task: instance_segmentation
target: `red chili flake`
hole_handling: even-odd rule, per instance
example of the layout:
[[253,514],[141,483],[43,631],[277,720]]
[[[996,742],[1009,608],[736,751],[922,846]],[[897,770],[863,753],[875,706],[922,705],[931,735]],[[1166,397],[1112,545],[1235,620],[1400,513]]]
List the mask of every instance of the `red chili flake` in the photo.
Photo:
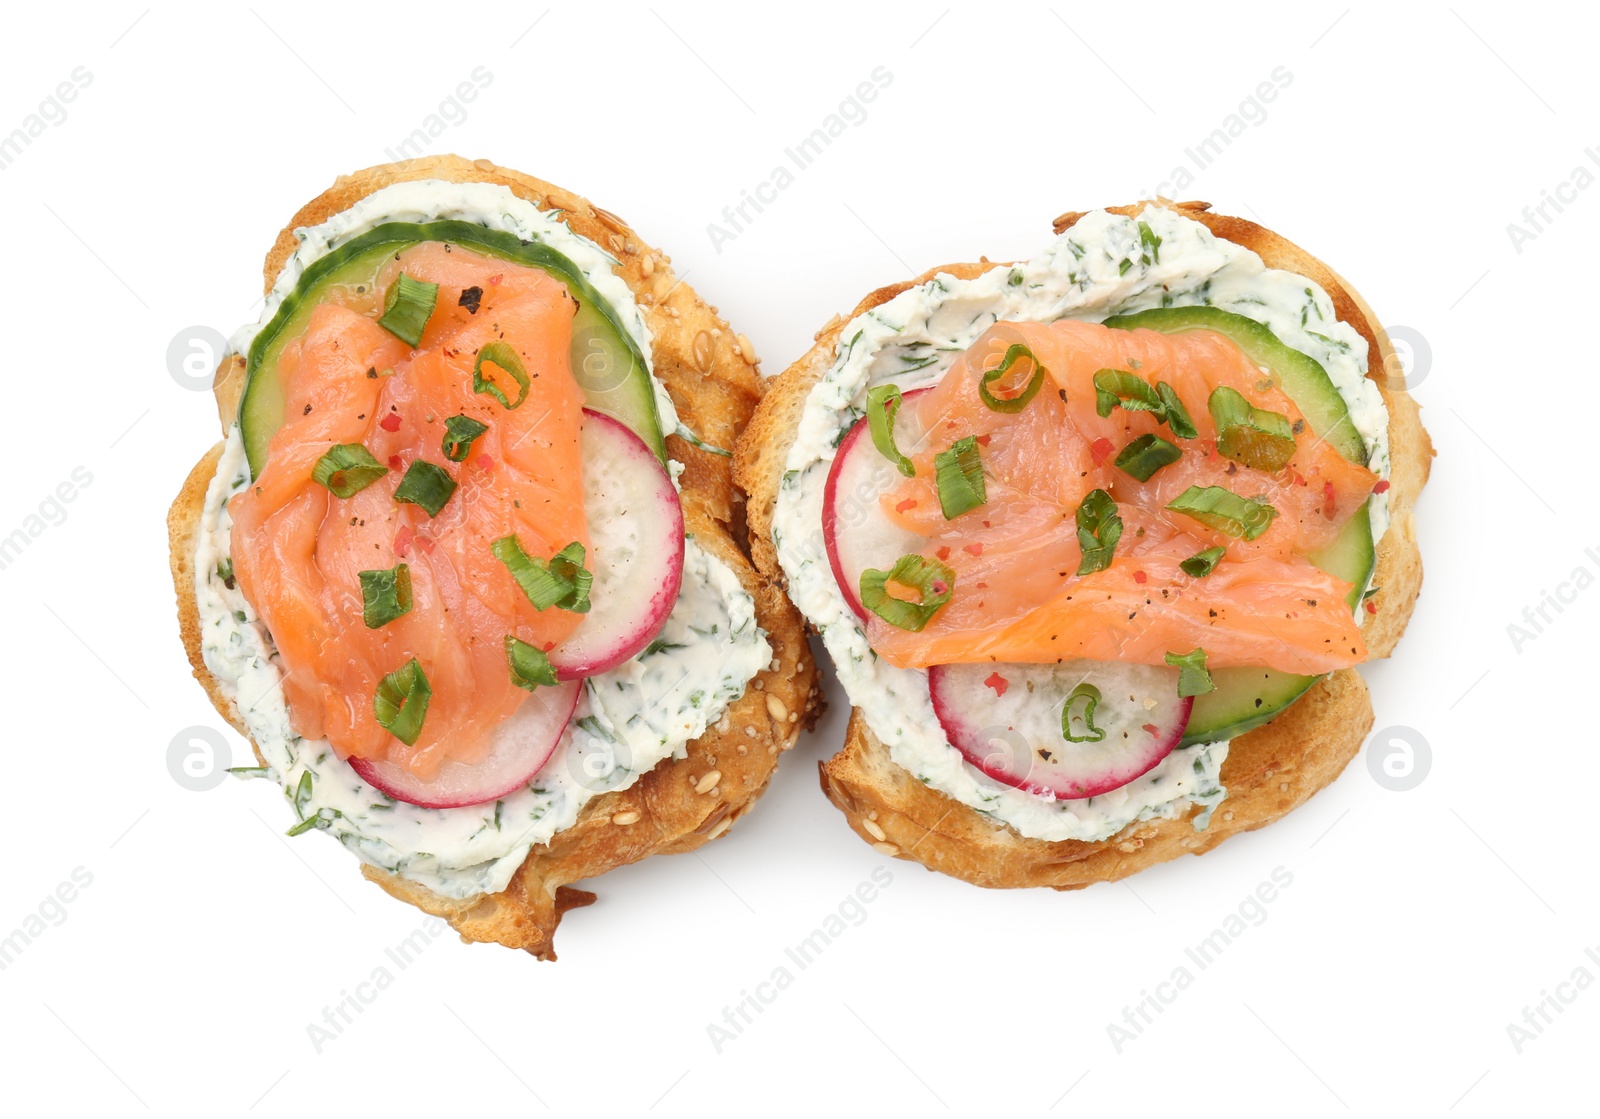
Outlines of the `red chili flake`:
[[1136,570],[1133,576],[1136,583],[1143,584],[1147,582],[1147,574],[1141,570]]
[[949,589],[948,584],[942,580],[934,580],[930,586],[934,594],[939,595],[947,593]]
[[976,556],[980,556],[983,552],[984,546],[982,542],[977,542],[963,546],[963,551]]
[[1382,494],[1388,491],[1391,484],[1388,479],[1384,479],[1377,482],[1371,491],[1375,494]]
[[982,434],[975,437],[975,442],[979,445],[985,447],[989,446],[993,435],[987,434]]
[[1303,486],[1307,484],[1305,477],[1291,467],[1289,471],[1293,484]]
[[936,556],[941,560],[945,560],[949,557],[951,550],[949,546],[942,546],[936,550]]
[[492,285],[499,285],[503,277],[501,273],[490,276],[488,282]]
[[1114,449],[1114,445],[1108,438],[1102,437],[1093,441],[1091,448],[1092,455],[1095,465],[1102,465],[1110,456]]
[[1323,492],[1323,515],[1330,520],[1334,518],[1337,508],[1337,499],[1333,483],[1329,481],[1324,483]]
[[985,685],[993,689],[998,697],[1005,694],[1009,686],[1009,682],[996,671],[984,680]]
[[983,589],[987,589],[988,586],[987,582],[981,581],[976,584],[976,588],[981,590]]
[[425,552],[431,552],[435,546],[435,542],[431,537],[419,534],[415,536],[415,543]]
[[399,469],[402,463],[401,457],[397,454],[391,454],[388,458],[388,465],[394,469]]
[[478,459],[478,464],[484,471],[493,471],[495,464],[494,458],[486,454],[481,454]]
[[1365,608],[1368,613],[1372,615],[1376,615],[1377,609],[1375,602],[1368,600],[1365,604]]
[[918,502],[913,498],[907,498],[894,505],[897,512],[903,513],[917,506]]
[[384,430],[390,432],[394,432],[398,430],[401,425],[401,420],[397,413],[390,413],[381,420],[379,426]]
[[1142,729],[1153,735],[1159,734],[1159,728],[1154,724],[1148,723],[1143,725]]
[[396,555],[402,558],[406,557],[409,553],[414,534],[410,526],[403,526],[396,534],[394,542],[394,550]]

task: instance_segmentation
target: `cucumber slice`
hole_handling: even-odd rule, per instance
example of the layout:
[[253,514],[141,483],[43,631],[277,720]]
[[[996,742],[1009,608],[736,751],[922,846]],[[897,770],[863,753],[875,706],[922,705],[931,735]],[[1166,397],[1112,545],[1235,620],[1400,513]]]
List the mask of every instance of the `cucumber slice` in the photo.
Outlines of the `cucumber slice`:
[[[1170,334],[1195,329],[1210,329],[1232,340],[1252,360],[1268,370],[1305,417],[1312,430],[1351,462],[1367,463],[1366,447],[1350,418],[1348,406],[1319,362],[1281,342],[1265,324],[1213,307],[1197,306],[1154,309],[1107,319],[1104,325],[1119,329],[1151,329]],[[1318,678],[1253,667],[1212,668],[1215,690],[1197,697],[1181,745],[1229,739],[1263,724],[1305,693]],[[1330,546],[1310,557],[1319,568],[1354,585],[1347,602],[1355,610],[1371,576],[1376,560],[1368,507],[1364,505]]]
[[1209,329],[1230,339],[1255,363],[1268,369],[1300,410],[1313,430],[1348,460],[1364,465],[1368,462],[1366,446],[1350,418],[1347,405],[1320,362],[1281,342],[1265,324],[1208,305],[1154,309],[1107,319],[1103,325],[1118,329],[1150,329],[1169,334],[1195,329]]
[[242,438],[253,476],[265,465],[268,442],[283,422],[284,402],[277,361],[286,343],[304,333],[314,308],[338,289],[371,288],[385,259],[413,245],[431,241],[458,244],[485,255],[540,269],[564,283],[580,307],[574,319],[570,358],[574,375],[585,394],[586,406],[620,421],[638,435],[665,464],[666,451],[651,377],[643,355],[607,304],[568,258],[541,243],[523,241],[510,234],[459,221],[445,220],[426,223],[385,223],[355,238],[311,264],[251,345],[239,414]]

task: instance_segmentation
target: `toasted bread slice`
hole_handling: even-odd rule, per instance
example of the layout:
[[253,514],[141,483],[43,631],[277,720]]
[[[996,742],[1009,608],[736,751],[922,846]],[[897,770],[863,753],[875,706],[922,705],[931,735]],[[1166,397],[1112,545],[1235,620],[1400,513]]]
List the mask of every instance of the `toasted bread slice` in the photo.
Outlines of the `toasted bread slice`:
[[[1358,752],[1374,720],[1366,686],[1357,671],[1347,669],[1328,675],[1268,724],[1234,739],[1220,775],[1229,792],[1204,832],[1190,822],[1198,805],[1172,819],[1136,823],[1101,842],[1033,840],[924,784],[892,761],[888,747],[871,732],[858,709],[852,713],[842,751],[820,764],[822,788],[857,833],[885,854],[913,860],[978,885],[993,887],[1047,886],[1067,890],[1119,879],[1185,853],[1201,854],[1234,833],[1258,828],[1283,816],[1332,781]],[[1318,282],[1332,298],[1338,317],[1367,339],[1371,377],[1388,405],[1391,452],[1390,526],[1378,548],[1373,615],[1366,618],[1365,635],[1372,657],[1389,656],[1405,627],[1420,588],[1422,573],[1413,506],[1427,478],[1434,451],[1414,401],[1405,391],[1401,364],[1376,317],[1348,284],[1315,257],[1256,223],[1210,213],[1208,203],[1190,202],[1172,207],[1223,238],[1257,253],[1269,267],[1290,271]],[[944,266],[871,293],[847,316],[837,316],[816,335],[815,345],[772,383],[735,452],[735,478],[747,494],[752,553],[758,567],[776,581],[783,579],[772,537],[773,512],[786,461],[811,389],[833,364],[841,331],[850,320],[942,272],[968,280],[997,265],[987,262]],[[1075,224],[1082,213],[1067,213],[1053,225],[1058,234]],[[1111,213],[1136,217],[1141,205],[1109,208]]]
[[[595,894],[568,885],[653,854],[688,852],[725,833],[765,790],[779,759],[817,715],[821,699],[801,620],[783,593],[752,566],[746,552],[743,497],[733,484],[729,459],[668,434],[669,455],[685,466],[679,482],[686,528],[701,546],[729,566],[755,600],[757,617],[773,649],[773,660],[719,722],[688,746],[687,758],[665,760],[627,789],[599,796],[584,806],[576,823],[531,852],[504,892],[461,900],[447,899],[405,879],[363,864],[363,873],[392,895],[449,921],[466,941],[496,942],[554,960],[553,935],[564,911],[594,902]],[[617,272],[632,289],[652,333],[654,368],[686,426],[710,446],[730,447],[749,420],[764,388],[749,346],[671,270],[670,261],[613,214],[549,183],[478,160],[441,156],[372,168],[344,177],[293,216],[266,257],[264,279],[268,292],[297,245],[294,229],[317,224],[391,183],[423,179],[498,183],[543,209],[559,209],[567,226],[611,252],[620,263]],[[193,565],[199,518],[221,445],[199,460],[168,513],[170,556],[182,636],[194,673],[219,711],[243,735],[244,722],[202,659]],[[220,367],[214,388],[225,433],[236,415],[244,364],[236,357]]]

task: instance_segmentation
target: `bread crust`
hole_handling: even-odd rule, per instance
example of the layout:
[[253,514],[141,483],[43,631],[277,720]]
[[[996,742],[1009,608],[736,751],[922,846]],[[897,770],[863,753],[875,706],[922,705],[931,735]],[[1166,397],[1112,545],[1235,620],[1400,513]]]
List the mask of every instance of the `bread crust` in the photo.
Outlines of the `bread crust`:
[[[779,759],[820,711],[821,698],[801,619],[786,597],[752,565],[744,547],[744,499],[733,483],[730,460],[668,434],[668,453],[685,467],[679,481],[686,529],[702,547],[728,565],[755,600],[757,618],[773,648],[773,659],[719,723],[688,745],[686,758],[664,760],[628,789],[603,795],[587,803],[574,824],[531,852],[503,892],[461,900],[445,898],[413,882],[363,864],[363,873],[388,893],[450,923],[466,942],[497,942],[553,961],[553,933],[566,910],[594,903],[595,894],[569,885],[654,854],[688,852],[724,834],[766,789]],[[748,345],[670,268],[670,259],[650,246],[619,218],[550,183],[479,160],[440,156],[375,167],[342,177],[299,211],[279,235],[263,265],[266,292],[298,244],[293,230],[321,222],[391,183],[421,179],[499,183],[543,209],[559,209],[568,227],[612,252],[651,329],[654,367],[685,424],[710,446],[730,447],[749,419],[764,388]],[[220,443],[203,457],[186,480],[168,516],[170,555],[182,637],[194,672],[222,716],[245,735],[240,715],[203,662],[194,587],[194,546],[204,499],[221,450]],[[242,386],[242,360],[220,365],[215,388],[224,434],[232,424]],[[713,788],[696,791],[712,770],[721,775]]]
[[[1113,837],[1097,842],[1032,840],[919,781],[892,761],[888,747],[870,731],[859,709],[853,710],[841,751],[819,764],[822,788],[859,836],[887,855],[912,860],[980,886],[1078,889],[1095,882],[1117,880],[1182,854],[1207,852],[1230,835],[1264,826],[1294,809],[1332,781],[1358,752],[1374,721],[1367,688],[1358,672],[1347,668],[1323,678],[1271,722],[1233,740],[1220,775],[1229,792],[1204,831],[1196,831],[1191,819],[1202,810],[1194,805],[1174,818],[1133,823]],[[1423,578],[1413,511],[1435,454],[1414,400],[1406,393],[1401,365],[1378,319],[1345,280],[1308,252],[1253,222],[1209,212],[1209,203],[1163,204],[1207,226],[1216,235],[1257,253],[1269,267],[1292,271],[1315,281],[1327,291],[1338,315],[1369,342],[1369,373],[1388,406],[1391,452],[1390,527],[1378,549],[1372,614],[1363,626],[1371,657],[1389,656],[1409,620]],[[784,580],[772,537],[772,516],[785,465],[810,390],[832,365],[840,335],[848,321],[942,272],[968,280],[997,265],[986,261],[937,267],[910,281],[879,288],[816,334],[814,346],[773,382],[735,451],[735,479],[747,494],[752,553],[758,567],[779,584]],[[1056,234],[1072,226],[1084,214],[1070,211],[1054,221]],[[1134,217],[1146,203],[1108,208],[1111,213]]]

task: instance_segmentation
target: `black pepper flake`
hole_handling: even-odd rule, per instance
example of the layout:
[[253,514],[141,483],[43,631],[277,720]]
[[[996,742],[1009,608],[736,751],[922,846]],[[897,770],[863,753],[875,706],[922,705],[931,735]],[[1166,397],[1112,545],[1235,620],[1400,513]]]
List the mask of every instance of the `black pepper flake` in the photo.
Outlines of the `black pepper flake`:
[[481,286],[472,286],[461,291],[458,302],[460,306],[468,310],[470,314],[476,314],[480,307],[483,292]]
[[308,415],[312,413],[313,408],[312,404],[309,403],[304,406],[303,415]]
[[369,367],[366,373],[367,379],[377,379],[378,373],[375,367]]
[[1237,473],[1237,463],[1230,461],[1225,469],[1225,473],[1230,476],[1231,476]]
[[1292,426],[1292,432],[1297,435],[1303,433],[1306,425],[1304,419],[1296,419]]

